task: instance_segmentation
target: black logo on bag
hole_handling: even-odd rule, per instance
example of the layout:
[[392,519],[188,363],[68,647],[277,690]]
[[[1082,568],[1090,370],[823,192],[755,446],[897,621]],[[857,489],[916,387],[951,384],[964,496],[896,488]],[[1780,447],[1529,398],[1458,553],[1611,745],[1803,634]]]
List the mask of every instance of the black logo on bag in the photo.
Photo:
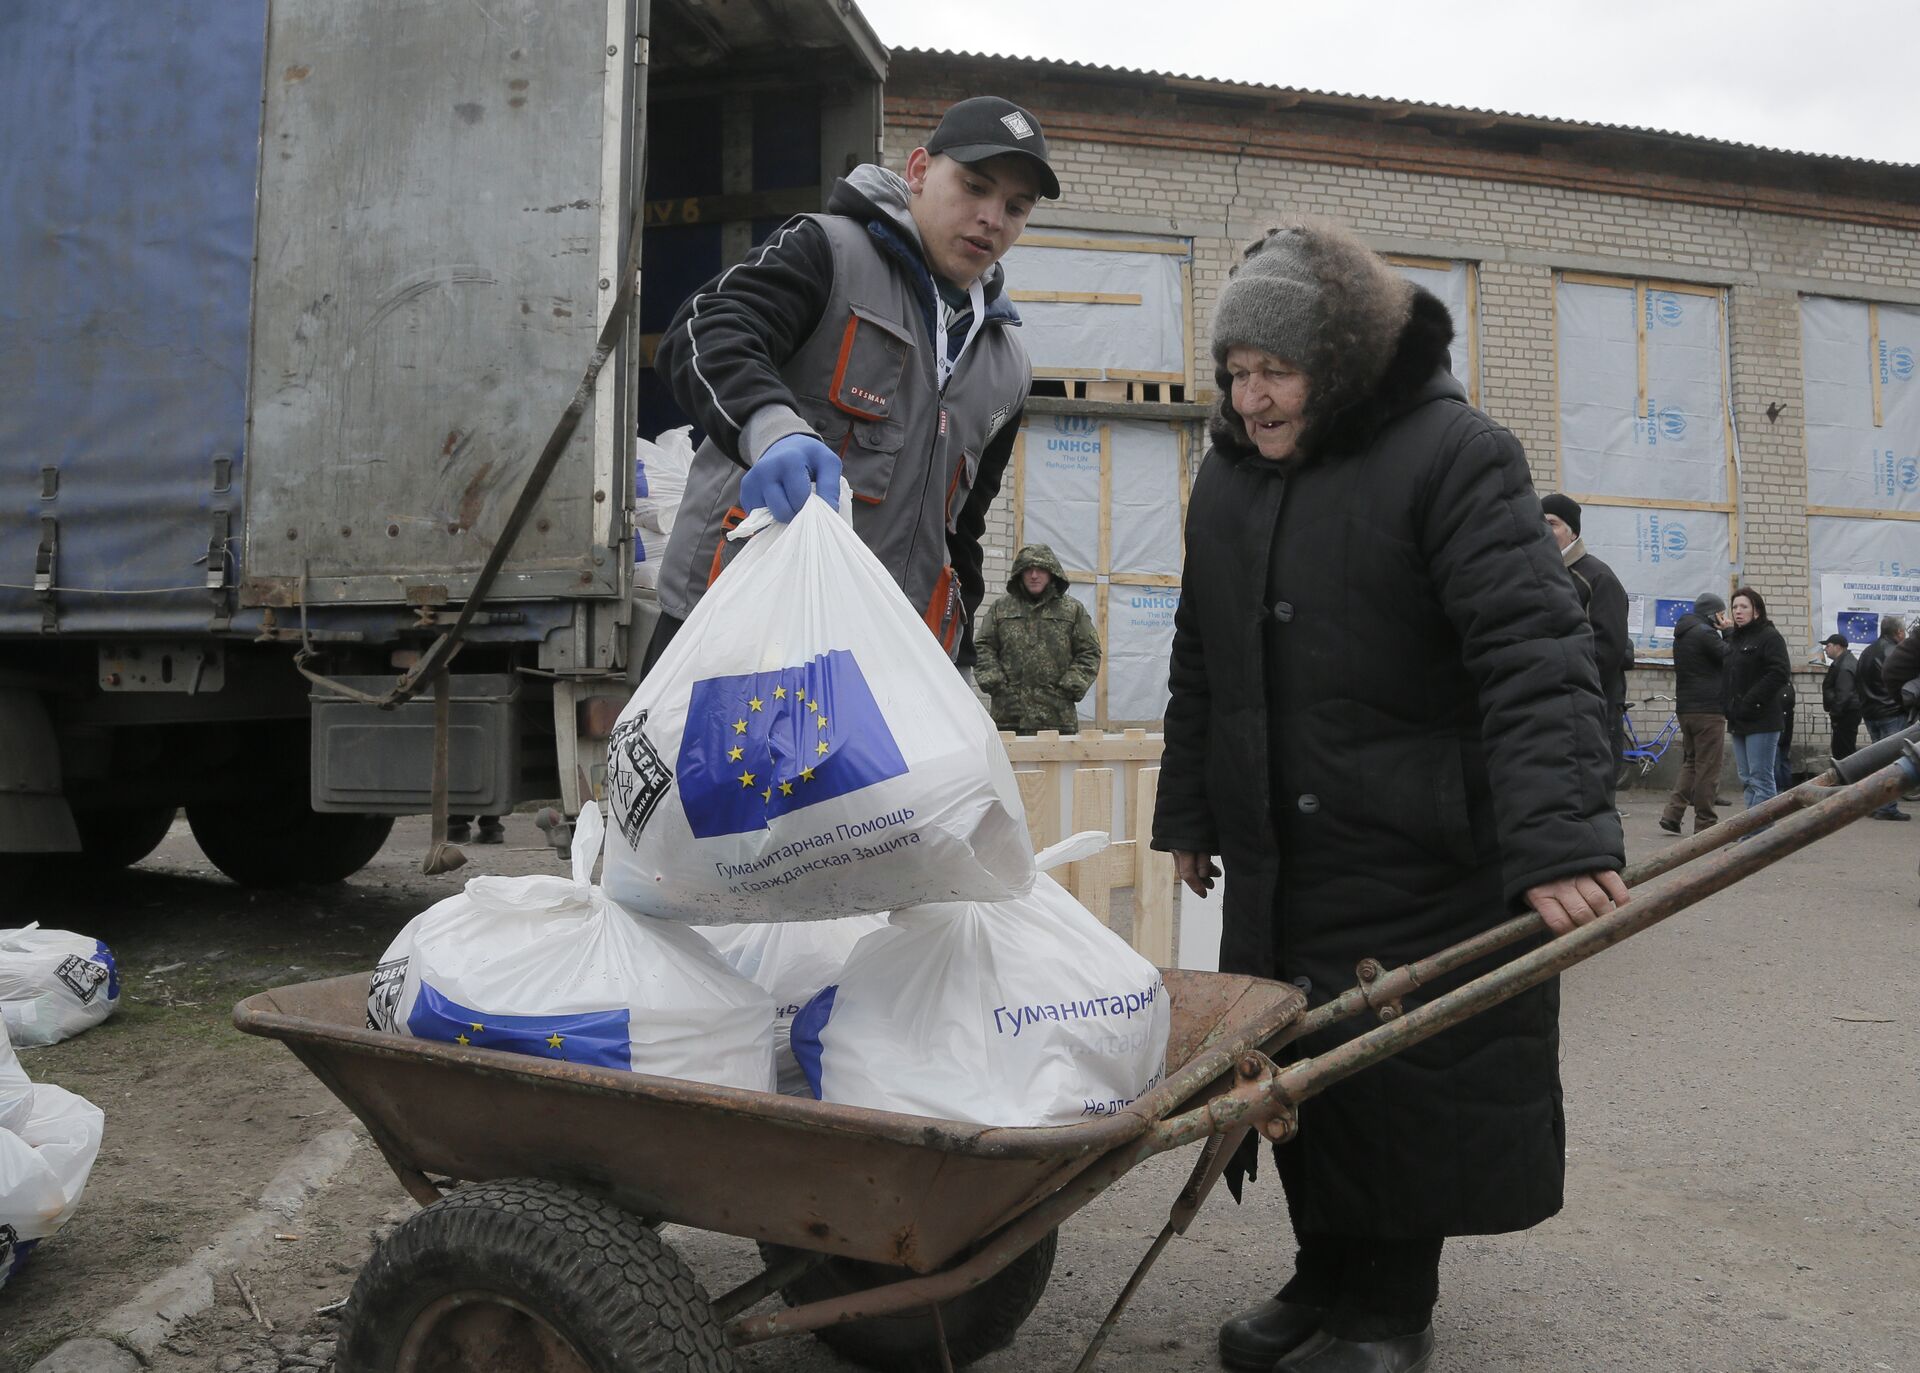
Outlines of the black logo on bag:
[[369,1029],[391,1033],[396,1027],[397,1006],[402,991],[408,958],[404,957],[379,964],[372,975],[367,1004],[367,1025]]
[[89,1004],[100,988],[109,981],[110,970],[103,964],[75,955],[66,958],[56,969],[56,976],[82,1004]]
[[609,805],[628,843],[635,845],[659,803],[671,788],[673,774],[643,731],[648,712],[642,711],[635,718],[617,723],[609,739],[606,789]]

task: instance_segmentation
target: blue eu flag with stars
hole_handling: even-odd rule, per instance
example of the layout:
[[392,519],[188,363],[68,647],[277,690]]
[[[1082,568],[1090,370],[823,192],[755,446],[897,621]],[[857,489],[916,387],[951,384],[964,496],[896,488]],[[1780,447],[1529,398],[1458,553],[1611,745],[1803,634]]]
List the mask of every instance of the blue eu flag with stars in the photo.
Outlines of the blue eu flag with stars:
[[705,839],[766,829],[773,819],[904,774],[908,769],[856,660],[848,650],[834,650],[798,665],[767,671],[698,680],[693,687],[679,755],[678,781],[683,809],[694,837]]
[[1875,611],[1842,612],[1838,617],[1838,631],[1846,637],[1850,644],[1872,643],[1879,635],[1879,615]]
[[506,1051],[555,1060],[631,1071],[630,1011],[626,1010],[533,1016],[491,1015],[460,1006],[423,981],[407,1022],[410,1033],[417,1038]]
[[1656,627],[1671,630],[1683,616],[1691,612],[1694,602],[1690,599],[1678,599],[1656,598]]

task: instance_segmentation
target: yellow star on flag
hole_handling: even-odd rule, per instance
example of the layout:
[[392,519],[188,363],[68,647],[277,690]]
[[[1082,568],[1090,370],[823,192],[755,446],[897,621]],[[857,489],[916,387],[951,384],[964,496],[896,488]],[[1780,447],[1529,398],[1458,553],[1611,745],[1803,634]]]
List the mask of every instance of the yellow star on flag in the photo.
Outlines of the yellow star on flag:
[[482,1023],[470,1022],[472,1030],[477,1034],[483,1032],[485,1027]]
[[822,730],[828,729],[828,718],[823,713],[818,719],[818,727]]
[[758,712],[763,710],[763,701],[759,698],[755,697],[750,700],[749,704],[752,711]]
[[818,744],[816,753],[824,757],[829,751],[829,745],[827,741],[823,740]]
[[550,1035],[546,1041],[550,1047],[557,1049],[561,1047],[564,1041],[563,1037],[557,1031]]
[[736,734],[745,734],[747,731],[747,726],[745,721],[742,719],[733,722],[733,729]]
[[455,1037],[457,1038],[455,1042],[463,1046],[469,1045],[470,1041],[468,1037],[464,1032]]
[[793,787],[791,781],[784,781],[780,783],[780,791],[783,796],[791,796],[793,793]]
[[806,700],[806,694],[802,688],[796,688],[795,693],[796,699],[803,702]]
[[803,768],[799,774],[802,780],[809,782],[814,780],[813,768]]
[[809,701],[807,704],[809,710],[817,715],[820,711],[820,707],[817,701]]
[[784,699],[787,695],[787,689],[783,686],[776,686],[774,693],[775,699]]
[[728,756],[729,761],[742,761],[744,752],[742,747],[736,746],[729,751]]
[[773,788],[770,786],[762,792],[763,802],[770,802]]
[[753,784],[755,780],[755,775],[749,771],[744,771],[738,778],[744,788],[750,788]]

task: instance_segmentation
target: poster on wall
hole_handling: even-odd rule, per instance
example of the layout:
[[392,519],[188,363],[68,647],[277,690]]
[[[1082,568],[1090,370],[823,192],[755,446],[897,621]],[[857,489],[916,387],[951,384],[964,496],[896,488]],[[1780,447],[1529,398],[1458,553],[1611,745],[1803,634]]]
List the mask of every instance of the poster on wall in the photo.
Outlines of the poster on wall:
[[1867,575],[1829,573],[1820,577],[1816,640],[1834,632],[1843,633],[1856,650],[1874,641],[1878,636],[1881,616],[1898,615],[1910,626],[1920,614],[1920,577],[1902,578]]
[[[1630,625],[1636,650],[1670,651],[1674,626],[1701,592],[1727,593],[1730,552],[1730,517],[1720,512],[1650,510],[1588,503],[1582,510],[1582,537],[1588,551],[1609,565],[1629,595]],[[1632,613],[1638,601],[1637,623]]]

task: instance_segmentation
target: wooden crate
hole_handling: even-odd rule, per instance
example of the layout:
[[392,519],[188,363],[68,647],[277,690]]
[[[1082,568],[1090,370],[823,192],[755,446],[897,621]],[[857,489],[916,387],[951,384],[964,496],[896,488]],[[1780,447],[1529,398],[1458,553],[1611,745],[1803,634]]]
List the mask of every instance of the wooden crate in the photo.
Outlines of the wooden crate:
[[1179,902],[1172,855],[1151,850],[1149,843],[1164,736],[1134,728],[1112,734],[1091,728],[1073,736],[1046,730],[1032,736],[1001,735],[1015,768],[1036,852],[1079,830],[1102,830],[1114,835],[1117,842],[1095,858],[1070,865],[1061,881],[1101,921],[1127,935],[1135,948],[1159,967],[1174,967],[1178,952]]

